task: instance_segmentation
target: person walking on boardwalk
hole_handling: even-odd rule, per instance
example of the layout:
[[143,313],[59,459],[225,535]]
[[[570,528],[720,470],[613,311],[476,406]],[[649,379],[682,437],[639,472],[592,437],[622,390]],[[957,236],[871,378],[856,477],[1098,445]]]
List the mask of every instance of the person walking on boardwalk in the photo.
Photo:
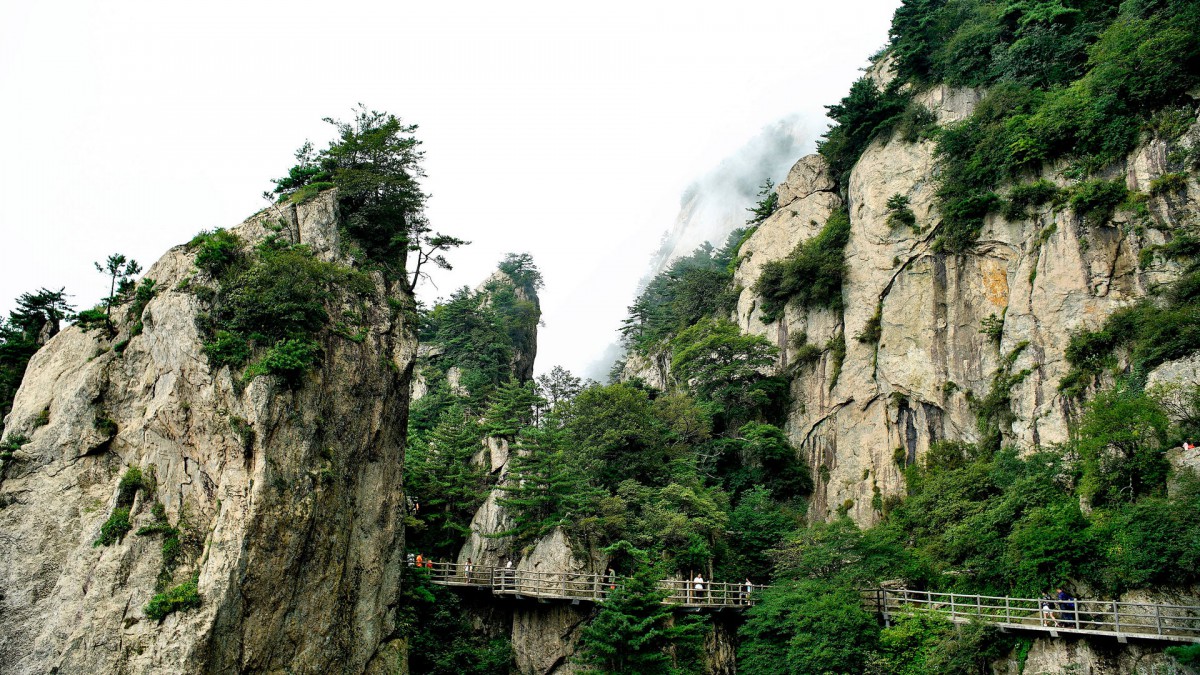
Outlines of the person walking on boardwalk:
[[469,583],[471,582],[473,567],[473,560],[469,557],[464,567],[464,571],[466,582]]
[[747,577],[744,583],[743,588],[744,589],[742,595],[741,595],[743,603],[748,605],[750,602],[750,596],[753,590],[754,585],[752,581]]
[[1051,625],[1052,626],[1057,626],[1057,617],[1054,611],[1054,602],[1050,595],[1044,593],[1039,600],[1041,624],[1043,626]]
[[705,581],[701,573],[698,572],[696,576],[693,580],[693,589],[695,602],[702,602],[704,595],[704,585]]
[[1076,607],[1075,598],[1068,592],[1061,588],[1057,588],[1056,596],[1059,601],[1058,606],[1060,613],[1060,618],[1065,622],[1067,626],[1076,625],[1077,628]]

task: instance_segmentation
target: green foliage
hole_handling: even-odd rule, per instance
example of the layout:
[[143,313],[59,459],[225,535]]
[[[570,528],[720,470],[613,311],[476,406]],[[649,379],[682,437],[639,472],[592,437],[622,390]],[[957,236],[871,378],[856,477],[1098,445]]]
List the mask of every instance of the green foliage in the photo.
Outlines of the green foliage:
[[518,288],[522,289],[528,294],[532,294],[543,287],[544,283],[540,272],[535,264],[531,255],[527,253],[507,253],[498,265],[499,270],[509,276]]
[[1082,472],[1080,492],[1095,504],[1133,501],[1144,495],[1161,494],[1165,489],[1168,464],[1161,452],[1166,443],[1169,422],[1161,408],[1143,392],[1125,386],[1098,393],[1089,404],[1076,433],[1075,447],[1080,456]]
[[1194,644],[1192,645],[1185,645],[1168,647],[1165,652],[1181,665],[1188,666],[1196,666],[1200,665],[1200,644]]
[[93,422],[93,426],[103,437],[110,438],[116,435],[118,428],[117,423],[113,420],[107,414],[102,412],[97,414]]
[[534,382],[520,383],[514,379],[500,385],[492,394],[491,403],[482,420],[483,431],[489,436],[513,439],[522,427],[529,425],[533,420],[535,411],[546,402],[538,396]]
[[130,520],[130,508],[126,506],[121,506],[114,509],[110,516],[101,527],[100,535],[93,543],[94,547],[111,545],[120,542],[124,536],[132,527]]
[[313,340],[291,338],[281,340],[267,350],[263,358],[248,366],[243,379],[248,381],[260,375],[277,375],[288,385],[294,387],[299,385],[303,376],[317,360],[322,347]]
[[828,116],[835,122],[818,144],[818,152],[828,160],[831,172],[840,187],[844,190],[848,184],[850,172],[862,153],[875,138],[888,136],[904,116],[910,104],[910,94],[901,92],[899,86],[890,86],[881,92],[870,78],[862,77],[853,84],[849,93],[838,104],[827,106]]
[[675,617],[670,607],[661,603],[666,593],[658,588],[659,570],[643,565],[607,597],[593,620],[583,631],[580,638],[578,658],[581,664],[593,667],[598,672],[620,675],[681,675],[689,673],[700,673],[703,660],[703,640],[702,623],[696,615]]
[[147,617],[153,620],[161,622],[166,616],[177,611],[184,611],[201,607],[202,602],[198,589],[198,584],[195,579],[176,586],[165,592],[156,594],[144,608]]
[[781,316],[787,304],[792,301],[805,308],[824,307],[840,310],[842,304],[842,282],[845,272],[844,249],[849,240],[850,220],[846,210],[837,210],[832,213],[820,233],[799,245],[786,259],[766,263],[753,289],[762,297],[763,321],[769,323]]
[[314,336],[330,320],[325,305],[334,298],[335,290],[343,290],[365,297],[373,291],[373,284],[365,274],[317,259],[306,246],[287,246],[275,238],[267,240],[246,254],[239,253],[236,236],[219,231],[209,235],[198,235],[197,266],[202,264],[200,257],[208,252],[213,255],[204,263],[219,285],[207,298],[212,310],[201,319],[201,326],[207,337],[204,350],[213,368],[244,366],[260,348],[266,351],[243,373],[246,380],[261,375],[275,375],[290,386],[297,386],[308,369],[316,362],[321,350]]
[[106,326],[111,333],[112,330],[111,317],[111,307],[120,302],[134,287],[133,278],[143,270],[135,260],[128,259],[121,253],[109,255],[103,264],[98,262],[94,263],[95,269],[110,278],[110,288],[108,296],[103,300]]
[[469,242],[432,231],[424,215],[424,207],[428,196],[421,191],[420,180],[425,174],[421,164],[425,154],[419,149],[421,142],[415,137],[416,125],[407,125],[394,115],[368,109],[360,104],[351,122],[325,118],[336,130],[336,137],[327,148],[318,152],[307,141],[296,153],[297,164],[290,169],[287,176],[275,180],[273,195],[301,203],[327,187],[336,187],[344,218],[344,229],[370,264],[382,270],[390,278],[402,280],[410,293],[424,274],[422,267],[428,264],[447,269],[451,266],[441,253]]
[[701,319],[725,312],[737,301],[732,286],[733,271],[738,250],[749,230],[732,231],[723,248],[715,250],[707,243],[699,247],[689,256],[676,260],[663,272],[652,279],[629,310],[621,328],[622,340],[627,349],[646,352],[654,345],[663,341]]
[[755,604],[746,611],[746,621],[739,630],[738,669],[763,675],[783,675],[863,672],[868,654],[879,637],[875,618],[864,610],[857,590],[846,585],[820,580],[780,581],[759,593]]
[[403,580],[402,597],[399,608],[401,631],[408,639],[408,672],[426,675],[509,675],[512,667],[512,646],[509,640],[501,635],[483,635],[473,628],[468,608],[454,590],[432,584],[425,573],[414,569]]
[[759,225],[775,212],[778,207],[778,194],[775,188],[774,182],[768,177],[760,187],[758,194],[759,199],[755,206],[747,209],[751,213],[751,217],[747,221],[748,225]]
[[471,520],[491,485],[484,468],[474,463],[473,458],[481,449],[482,431],[479,425],[469,417],[461,406],[456,404],[446,409],[424,442],[410,443],[406,456],[406,493],[421,504],[416,525],[409,528],[408,545],[410,549],[449,557],[455,554],[468,533]]
[[1187,180],[1188,174],[1185,172],[1168,172],[1152,180],[1149,185],[1149,194],[1156,196],[1166,195],[1184,191],[1187,186]]
[[40,347],[44,338],[52,337],[58,333],[62,323],[71,313],[73,308],[66,300],[65,288],[54,291],[44,288],[32,293],[24,293],[15,299],[16,309],[10,311],[7,320],[0,320],[0,434],[4,429],[3,420],[11,412],[12,404],[30,359]]
[[912,229],[916,234],[919,230],[915,215],[909,207],[909,197],[898,193],[888,199],[887,204],[889,211],[887,222],[888,226],[894,228],[901,228],[906,227]]
[[108,330],[110,324],[107,316],[104,311],[97,309],[88,309],[80,312],[75,316],[75,325],[79,327],[84,333],[102,329]]
[[227,269],[238,261],[240,255],[241,239],[235,234],[221,227],[211,232],[204,231],[200,233],[189,242],[188,247],[196,250],[195,265],[214,279],[220,278]]
[[117,503],[120,506],[130,506],[133,502],[137,491],[147,487],[147,481],[141,470],[137,467],[130,467],[122,477],[118,484]]
[[1060,198],[1061,192],[1056,185],[1045,179],[1040,179],[1031,183],[1023,183],[1016,185],[1010,190],[1003,212],[1004,217],[1011,221],[1021,220],[1029,217],[1029,208],[1056,201]]
[[766,378],[763,372],[774,365],[779,350],[761,336],[742,333],[736,325],[724,320],[706,320],[698,322],[680,333],[672,342],[672,371],[702,399],[716,402],[730,420],[747,420],[772,403],[772,389],[762,386]]
[[1108,181],[1104,180],[1086,181],[1072,187],[1068,192],[1068,201],[1072,208],[1085,220],[1094,224],[1099,224],[1105,222],[1116,208],[1125,201],[1129,194],[1123,179]]

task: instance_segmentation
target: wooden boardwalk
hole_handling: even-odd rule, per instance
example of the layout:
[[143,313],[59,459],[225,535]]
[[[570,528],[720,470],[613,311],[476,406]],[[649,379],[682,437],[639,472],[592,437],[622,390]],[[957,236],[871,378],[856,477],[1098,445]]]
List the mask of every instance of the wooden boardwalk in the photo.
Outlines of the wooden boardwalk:
[[[611,592],[623,583],[623,579],[599,574],[539,572],[493,567],[474,566],[470,569],[464,564],[440,562],[425,568],[433,583],[444,586],[477,588],[490,591],[495,595],[574,602],[603,602]],[[704,581],[702,589],[696,590],[692,581],[667,579],[658,583],[667,594],[664,603],[690,609],[742,609],[751,604],[744,584]]]
[[936,613],[958,624],[981,620],[1004,629],[1046,633],[1053,637],[1076,635],[1116,637],[1121,643],[1131,638],[1200,643],[1200,606],[1076,599],[1074,611],[1060,609],[1060,600],[1049,600],[1049,612],[1043,609],[1044,600],[1035,598],[1002,597],[881,588],[862,592],[867,607],[881,614],[889,624],[896,615],[914,611]]
[[[926,612],[940,615],[955,623],[984,622],[1009,630],[1041,632],[1054,637],[1069,635],[1114,637],[1122,643],[1130,638],[1200,643],[1200,606],[1076,599],[1074,612],[1059,609],[1059,601],[1050,599],[1050,611],[1043,610],[1043,599],[943,593],[902,589],[879,588],[861,592],[865,607],[881,616],[889,624],[899,615],[911,612]],[[477,588],[499,596],[535,599],[539,601],[602,602],[624,582],[622,578],[597,574],[540,572],[439,562],[424,568],[433,583],[445,586]],[[664,603],[692,610],[744,609],[753,602],[744,583],[704,582],[703,589],[696,590],[692,581],[666,578],[658,583],[666,593]],[[754,592],[765,587],[755,585]]]

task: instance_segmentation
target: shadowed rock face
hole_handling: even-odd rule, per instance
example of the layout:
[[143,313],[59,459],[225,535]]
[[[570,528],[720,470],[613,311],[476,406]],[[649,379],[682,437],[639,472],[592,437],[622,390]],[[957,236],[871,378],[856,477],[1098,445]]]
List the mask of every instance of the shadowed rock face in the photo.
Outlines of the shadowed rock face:
[[[119,307],[119,334],[110,341],[72,327],[57,335],[33,358],[7,423],[7,432],[31,437],[6,470],[0,490],[0,662],[5,672],[227,672],[234,671],[361,672],[402,658],[393,635],[403,542],[402,460],[415,336],[405,314],[391,309],[411,301],[379,275],[366,299],[338,291],[327,308],[332,318],[349,308],[364,314],[365,338],[359,342],[323,329],[317,337],[324,355],[295,390],[268,376],[241,385],[241,373],[210,367],[195,320],[206,308],[189,288],[207,281],[195,271],[193,251],[176,246],[145,273],[161,289],[144,310],[141,333],[131,336],[134,321]],[[249,247],[282,224],[281,235],[308,246],[324,261],[349,264],[340,251],[336,199],[328,192],[308,204],[266,210],[235,229]],[[202,606],[155,621],[145,616],[163,560],[163,534],[135,534],[155,520],[150,511],[157,501],[171,525],[179,527],[183,553],[165,588],[196,578]],[[117,484],[130,466],[154,476],[155,489],[140,489],[131,507],[132,530],[114,546],[92,546],[117,502]],[[38,427],[36,417],[48,409],[48,423]],[[129,340],[121,354],[110,346]]]

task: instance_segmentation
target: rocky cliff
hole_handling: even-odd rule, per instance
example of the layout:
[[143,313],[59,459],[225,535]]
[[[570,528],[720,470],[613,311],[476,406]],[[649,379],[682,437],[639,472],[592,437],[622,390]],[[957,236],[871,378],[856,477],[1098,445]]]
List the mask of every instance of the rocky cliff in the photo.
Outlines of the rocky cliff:
[[[744,331],[764,335],[781,349],[780,369],[791,374],[793,401],[787,429],[818,478],[808,514],[819,519],[844,511],[862,525],[879,520],[882,500],[903,492],[902,467],[919,459],[932,443],[944,439],[975,441],[981,435],[971,401],[984,399],[995,386],[1006,386],[1013,421],[999,430],[1005,439],[1027,449],[1066,441],[1072,401],[1058,391],[1059,380],[1070,370],[1063,353],[1073,332],[1100,327],[1106,317],[1178,275],[1178,265],[1161,259],[1140,266],[1139,253],[1169,240],[1173,229],[1195,217],[1197,184],[1191,176],[1184,191],[1152,195],[1149,182],[1168,171],[1164,143],[1146,143],[1102,177],[1123,180],[1129,189],[1147,193],[1149,217],[1118,211],[1106,223],[1091,222],[1068,206],[1044,205],[1015,220],[990,214],[975,249],[963,254],[938,253],[933,246],[940,218],[934,203],[938,169],[933,140],[906,141],[898,133],[872,142],[854,167],[843,199],[819,154],[800,159],[778,189],[779,207],[743,245],[735,282],[742,288],[734,318]],[[843,310],[788,308],[778,320],[766,324],[754,286],[767,262],[784,258],[800,243],[813,237],[836,208],[848,211],[851,227],[845,254],[847,273],[842,292]],[[915,96],[944,125],[966,118],[981,98],[980,91],[937,85]],[[889,197],[905,195],[917,222],[913,228],[889,223]],[[890,79],[890,63],[885,59],[869,74],[882,88]],[[1055,165],[1043,176],[1060,186],[1067,186],[1066,165]],[[1200,127],[1194,125],[1180,143],[1190,148],[1200,141]],[[817,346],[821,356],[798,363],[796,356]]]
[[[411,300],[377,273],[358,293],[332,287],[325,307],[332,318],[355,312],[362,330],[353,335],[327,324],[315,334],[322,351],[316,366],[294,385],[269,375],[245,381],[240,371],[209,365],[199,322],[211,309],[196,290],[205,279],[195,266],[195,249],[180,245],[166,253],[145,275],[159,289],[137,317],[118,307],[115,336],[69,327],[35,355],[6,424],[7,435],[29,437],[6,467],[0,487],[0,589],[0,660],[6,672],[359,672],[390,669],[400,660],[393,638],[403,542],[401,474],[415,333],[403,309]],[[327,192],[308,203],[268,209],[233,229],[246,249],[269,237],[309,247],[317,259],[348,269],[353,263],[343,251],[336,200]],[[179,609],[156,621],[146,608],[160,591],[179,592]],[[108,545],[95,545],[126,507],[129,531]]]

